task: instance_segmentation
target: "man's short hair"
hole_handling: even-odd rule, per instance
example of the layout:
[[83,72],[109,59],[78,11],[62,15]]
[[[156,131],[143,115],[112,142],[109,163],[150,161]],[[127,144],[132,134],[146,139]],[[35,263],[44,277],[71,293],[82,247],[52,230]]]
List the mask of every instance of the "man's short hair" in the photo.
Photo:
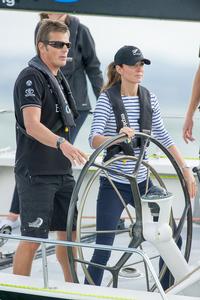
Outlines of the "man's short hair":
[[59,32],[66,33],[70,34],[69,31],[68,27],[64,22],[56,21],[48,19],[45,19],[41,21],[40,20],[39,27],[36,37],[36,49],[38,56],[39,54],[38,43],[48,41],[49,37],[49,34],[52,32]]

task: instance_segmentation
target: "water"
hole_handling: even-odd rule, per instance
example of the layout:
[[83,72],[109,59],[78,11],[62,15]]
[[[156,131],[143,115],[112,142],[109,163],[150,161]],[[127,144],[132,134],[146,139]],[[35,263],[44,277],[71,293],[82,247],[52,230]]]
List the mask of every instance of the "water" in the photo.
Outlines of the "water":
[[[199,145],[200,137],[199,139],[200,129],[200,121],[198,117],[195,121],[194,136],[196,137],[197,141],[193,143],[187,144],[183,141],[182,136],[182,132],[183,118],[179,117],[180,118],[170,117],[164,117],[165,125],[176,144],[179,148],[184,156],[184,157],[191,158],[198,157]],[[5,148],[9,147],[11,149],[16,149],[15,136],[15,122],[14,113],[10,112],[8,113],[0,113],[0,148]],[[85,124],[81,129],[76,140],[75,145],[84,151],[88,153],[92,153],[92,149],[89,146],[88,141],[88,137],[91,125],[92,119],[91,113],[86,120]]]

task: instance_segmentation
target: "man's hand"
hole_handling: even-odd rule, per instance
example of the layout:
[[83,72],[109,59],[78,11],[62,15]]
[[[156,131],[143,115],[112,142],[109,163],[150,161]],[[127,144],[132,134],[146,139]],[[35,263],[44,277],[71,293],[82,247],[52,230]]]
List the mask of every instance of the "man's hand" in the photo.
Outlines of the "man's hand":
[[192,143],[195,139],[192,135],[193,123],[193,119],[191,118],[186,118],[186,119],[183,126],[183,138],[187,144],[190,140]]
[[74,165],[78,165],[85,164],[88,160],[88,156],[83,152],[75,147],[67,141],[66,141],[60,145],[60,150],[62,151],[63,155],[67,157],[71,162]]

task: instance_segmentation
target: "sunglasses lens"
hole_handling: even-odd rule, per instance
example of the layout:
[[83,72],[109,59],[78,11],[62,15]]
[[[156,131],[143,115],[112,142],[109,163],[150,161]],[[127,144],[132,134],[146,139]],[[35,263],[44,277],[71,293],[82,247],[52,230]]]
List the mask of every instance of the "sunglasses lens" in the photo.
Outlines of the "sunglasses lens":
[[60,49],[64,47],[65,43],[63,42],[58,41],[56,42],[55,43],[56,48],[59,48]]
[[49,42],[49,45],[55,48],[56,48],[60,49],[64,47],[64,43],[59,41],[52,41],[54,42]]
[[66,43],[61,41],[48,41],[47,44],[55,48],[60,49],[62,49],[65,45],[69,50],[71,47],[71,43],[69,42]]

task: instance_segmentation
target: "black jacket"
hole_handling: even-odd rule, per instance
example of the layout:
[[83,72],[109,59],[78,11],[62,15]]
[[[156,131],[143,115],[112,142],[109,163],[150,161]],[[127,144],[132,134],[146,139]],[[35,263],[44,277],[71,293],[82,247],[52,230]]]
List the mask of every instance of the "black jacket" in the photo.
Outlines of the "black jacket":
[[[87,82],[86,75],[87,75],[91,83],[96,98],[98,98],[101,89],[103,84],[103,78],[102,73],[100,69],[100,63],[97,57],[95,49],[95,44],[90,32],[88,28],[84,25],[80,23],[78,18],[68,15],[66,19],[66,23],[69,28],[70,32],[70,42],[72,43],[72,47],[69,51],[68,56],[73,58],[73,62],[67,62],[65,66],[61,69],[68,81],[71,88],[72,93],[76,103],[78,111],[87,111],[91,109],[91,105],[88,94]],[[39,25],[37,25],[35,35],[36,35]]]

